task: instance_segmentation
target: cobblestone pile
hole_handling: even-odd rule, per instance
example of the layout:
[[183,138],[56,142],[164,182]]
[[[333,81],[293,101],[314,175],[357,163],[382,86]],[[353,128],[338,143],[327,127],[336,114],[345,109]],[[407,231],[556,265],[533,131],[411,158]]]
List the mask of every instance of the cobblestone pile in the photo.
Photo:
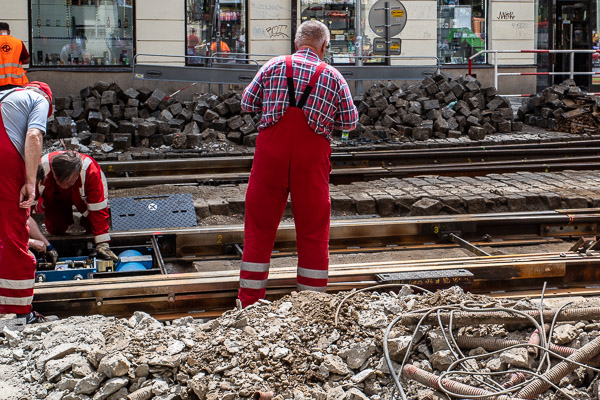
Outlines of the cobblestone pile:
[[553,131],[582,134],[597,134],[600,130],[599,104],[597,99],[593,96],[586,96],[571,78],[559,84],[554,85],[525,100],[517,112],[517,119],[531,126],[539,127]]
[[522,123],[513,121],[513,113],[509,101],[497,94],[497,90],[492,87],[482,88],[480,82],[472,76],[461,76],[454,79],[443,73],[437,73],[417,84],[401,88],[391,82],[384,84],[376,84],[354,99],[360,113],[360,123],[357,129],[351,133],[351,138],[366,134],[376,136],[383,139],[394,138],[410,138],[420,141],[435,137],[439,139],[450,138],[458,138],[465,134],[472,140],[482,140],[486,135],[496,133],[508,133],[522,130]]
[[[476,358],[469,361],[468,369],[495,372],[498,385],[511,377],[515,368],[533,372],[541,358],[524,348],[534,329],[525,326],[518,330],[503,324],[454,327],[452,333],[430,326],[415,327],[398,324],[391,329],[387,346],[391,359],[386,362],[383,350],[385,330],[393,319],[403,313],[443,306],[500,307],[536,310],[536,305],[526,301],[516,303],[463,293],[458,286],[435,293],[416,295],[404,287],[400,293],[356,293],[349,299],[346,292],[332,295],[309,292],[295,293],[273,303],[263,302],[243,310],[232,309],[217,319],[206,321],[182,318],[165,325],[144,313],[137,312],[129,319],[108,318],[100,316],[78,317],[16,329],[5,326],[0,335],[0,395],[3,399],[92,400],[114,399],[201,400],[228,400],[253,398],[256,391],[273,392],[275,400],[377,400],[390,398],[393,384],[388,365],[400,372],[404,356],[408,351],[407,365],[437,375],[447,370],[458,355],[453,345],[445,337],[455,335],[465,353]],[[552,339],[555,344],[578,349],[599,336],[600,324],[593,321],[557,324]],[[592,377],[580,366],[556,383],[564,391],[579,400],[590,399],[594,388],[587,388]],[[518,348],[502,350],[495,354],[479,345],[466,344],[469,338],[490,340],[511,339],[526,344]],[[403,386],[409,400],[436,399],[435,391],[404,377]],[[477,385],[475,378],[464,375],[451,378],[470,385]],[[553,388],[537,399],[549,399],[556,395]]]
[[256,137],[258,116],[245,113],[241,110],[240,94],[232,91],[221,96],[213,94],[195,94],[192,101],[180,101],[173,97],[168,98],[166,94],[159,89],[153,91],[130,88],[123,90],[118,84],[99,81],[93,85],[82,89],[79,95],[55,98],[55,107],[54,119],[50,126],[50,131],[54,137],[63,138],[76,137],[77,144],[87,146],[91,143],[110,143],[114,150],[126,150],[133,146],[159,148],[164,145],[175,149],[198,148],[201,142],[209,140],[228,141],[238,144],[253,145]]
[[[260,114],[246,113],[241,109],[240,92],[230,91],[222,95],[203,93],[196,93],[190,102],[167,96],[161,89],[149,90],[129,88],[123,89],[116,83],[98,81],[94,85],[83,88],[78,95],[54,98],[55,114],[48,130],[54,138],[70,139],[66,142],[81,151],[88,152],[88,146],[100,149],[104,152],[129,150],[132,146],[141,148],[198,149],[208,142],[223,142],[237,145],[254,146]],[[353,139],[360,138],[367,142],[376,140],[409,139],[421,141],[431,138],[458,138],[466,134],[472,140],[482,140],[486,134],[519,131],[522,123],[514,121],[509,101],[497,95],[495,88],[482,88],[480,82],[469,76],[453,79],[441,72],[431,77],[427,77],[420,83],[402,89],[392,83],[375,85],[354,99],[360,114],[360,126],[349,135]]]

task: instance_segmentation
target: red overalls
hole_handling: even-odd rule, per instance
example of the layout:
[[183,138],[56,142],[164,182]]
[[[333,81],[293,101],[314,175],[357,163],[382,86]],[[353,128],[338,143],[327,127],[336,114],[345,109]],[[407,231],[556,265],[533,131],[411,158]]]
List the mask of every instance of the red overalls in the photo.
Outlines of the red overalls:
[[330,160],[331,150],[328,140],[312,130],[308,124],[302,108],[326,64],[320,64],[311,78],[298,104],[295,100],[291,55],[286,60],[286,73],[290,103],[286,113],[273,125],[261,131],[257,139],[253,163],[246,194],[244,250],[241,264],[239,298],[244,308],[265,297],[271,255],[278,227],[290,193],[295,224],[298,256],[297,281],[298,290],[325,291],[327,285],[329,256],[328,251],[330,215],[329,175],[331,168]]
[[28,314],[31,309],[36,264],[33,256],[28,250],[29,231],[27,224],[29,209],[19,208],[19,193],[26,180],[25,162],[8,136],[2,120],[0,103],[0,151],[2,155],[0,159],[0,314],[14,313],[19,314]]
[[73,222],[72,205],[74,205],[82,215],[80,222],[81,226],[94,235],[95,243],[110,242],[109,228],[108,191],[106,179],[99,165],[92,157],[82,154],[82,166],[79,178],[70,188],[64,189],[60,188],[54,178],[51,166],[51,161],[55,156],[65,151],[59,151],[44,155],[41,159],[41,163],[44,173],[44,178],[38,184],[37,192],[39,196],[36,212],[44,212],[46,229],[51,234],[64,234]]

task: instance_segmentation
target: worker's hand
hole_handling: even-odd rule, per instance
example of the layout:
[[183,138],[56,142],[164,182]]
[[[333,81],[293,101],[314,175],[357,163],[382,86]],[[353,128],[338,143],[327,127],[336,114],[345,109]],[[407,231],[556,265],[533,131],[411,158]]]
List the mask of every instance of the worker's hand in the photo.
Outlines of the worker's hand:
[[56,265],[57,261],[59,257],[57,250],[50,243],[50,245],[46,247],[46,252],[44,256],[45,260],[49,263],[50,263],[53,269]]
[[44,242],[40,240],[30,238],[29,241],[29,248],[39,253],[43,253],[46,252],[46,246]]
[[35,198],[35,184],[26,184],[21,187],[19,198],[19,208],[30,208],[34,204]]
[[115,254],[110,248],[108,242],[103,242],[105,243],[101,243],[97,244],[96,249],[97,254],[98,253],[99,257],[107,260],[111,259],[112,261],[117,262],[118,258]]

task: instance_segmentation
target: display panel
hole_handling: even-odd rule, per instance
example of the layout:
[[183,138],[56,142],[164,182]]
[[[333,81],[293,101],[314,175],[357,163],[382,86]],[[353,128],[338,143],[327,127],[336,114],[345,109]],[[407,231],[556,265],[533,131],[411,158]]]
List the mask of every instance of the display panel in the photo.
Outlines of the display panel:
[[84,66],[129,66],[134,53],[134,16],[132,0],[31,0],[31,66]]
[[[438,4],[438,56],[443,64],[466,64],[471,56],[486,48],[485,2],[481,0],[441,0]],[[482,55],[473,60],[474,63],[484,63],[486,58]]]
[[215,62],[234,63],[245,63],[247,58],[243,55],[247,52],[246,37],[247,12],[245,0],[222,0],[217,3],[213,0],[186,0],[186,19],[187,23],[186,52],[188,56],[198,56],[187,58],[185,63],[205,65],[212,55]]

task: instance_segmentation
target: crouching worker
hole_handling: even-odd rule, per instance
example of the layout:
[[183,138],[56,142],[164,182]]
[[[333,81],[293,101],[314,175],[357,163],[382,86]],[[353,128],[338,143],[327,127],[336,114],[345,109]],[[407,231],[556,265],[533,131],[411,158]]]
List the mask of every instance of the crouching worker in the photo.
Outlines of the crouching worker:
[[46,230],[49,234],[56,235],[64,234],[74,222],[72,212],[73,204],[82,215],[80,222],[81,226],[94,235],[98,256],[105,259],[111,259],[116,262],[118,258],[109,247],[110,237],[109,233],[108,190],[105,176],[97,162],[92,157],[73,151],[58,151],[43,156],[38,170],[37,189],[38,202],[37,211],[44,213]]

